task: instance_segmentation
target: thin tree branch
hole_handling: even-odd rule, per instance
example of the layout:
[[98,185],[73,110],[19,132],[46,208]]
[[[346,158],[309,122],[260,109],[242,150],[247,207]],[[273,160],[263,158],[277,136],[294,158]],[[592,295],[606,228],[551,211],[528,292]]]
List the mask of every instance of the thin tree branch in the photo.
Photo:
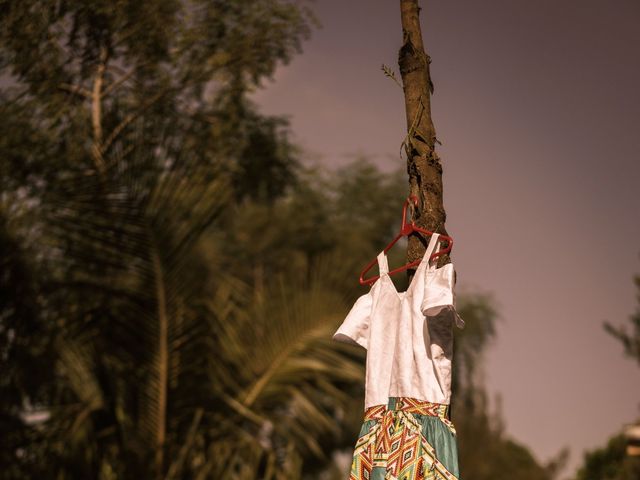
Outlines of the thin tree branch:
[[92,92],[83,87],[64,83],[60,85],[59,84],[58,89],[89,99],[92,98]]
[[107,59],[107,49],[103,45],[100,52],[100,61],[96,69],[96,73],[91,98],[92,101],[91,114],[93,133],[93,138],[92,153],[97,170],[102,173],[105,169],[102,144],[103,137],[102,124],[102,87]]
[[132,69],[132,70],[128,72],[120,78],[109,85],[103,92],[103,96],[107,96],[112,92],[118,88],[118,87],[129,79],[136,73],[136,69]]
[[204,411],[202,408],[198,408],[195,413],[185,441],[180,450],[176,460],[172,463],[164,480],[170,480],[176,477],[182,468],[188,453],[194,443],[198,427],[200,424]]
[[143,114],[145,110],[161,99],[165,95],[170,92],[173,88],[166,88],[148,99],[134,112],[126,116],[112,131],[102,145],[101,154],[104,155],[127,126],[133,122]]
[[386,76],[390,78],[401,88],[403,88],[402,84],[400,82],[397,78],[394,71],[391,68],[384,64],[382,64],[381,68],[385,75]]

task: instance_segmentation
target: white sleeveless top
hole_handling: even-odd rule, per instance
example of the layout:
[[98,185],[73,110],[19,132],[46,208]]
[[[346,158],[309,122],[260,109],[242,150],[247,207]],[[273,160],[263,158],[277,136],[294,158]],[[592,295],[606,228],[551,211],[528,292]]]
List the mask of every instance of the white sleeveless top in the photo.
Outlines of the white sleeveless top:
[[369,292],[358,299],[333,337],[339,341],[358,344],[367,350],[365,408],[388,403],[389,397],[409,397],[436,403],[449,404],[451,397],[451,363],[453,351],[453,339],[452,322],[462,329],[464,323],[455,310],[454,278],[455,274],[453,264],[448,264],[438,269],[435,265],[438,259],[428,262],[438,242],[439,234],[434,234],[409,286],[405,292],[398,292],[388,274],[387,255],[382,251],[377,258],[381,276],[372,286]]

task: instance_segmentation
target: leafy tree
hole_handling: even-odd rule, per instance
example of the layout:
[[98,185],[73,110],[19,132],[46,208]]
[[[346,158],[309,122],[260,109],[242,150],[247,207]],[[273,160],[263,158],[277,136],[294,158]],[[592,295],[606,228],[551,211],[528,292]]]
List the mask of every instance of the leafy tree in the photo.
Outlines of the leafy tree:
[[617,327],[607,321],[604,326],[606,331],[622,343],[625,353],[635,359],[640,365],[640,275],[634,278],[634,282],[638,290],[637,295],[638,303],[639,305],[634,314],[629,317],[631,332],[624,327]]
[[580,467],[575,480],[636,480],[640,474],[640,457],[631,457],[626,454],[626,438],[622,435],[617,435],[609,439],[606,446],[594,450],[585,454],[584,464]]
[[21,2],[3,1],[0,5],[0,67],[12,85],[3,92],[3,138],[0,149],[4,161],[3,190],[51,185],[71,166],[103,172],[118,155],[109,155],[141,144],[148,150],[167,148],[169,155],[187,149],[209,163],[221,161],[237,175],[251,174],[253,181],[236,186],[246,194],[261,191],[270,196],[278,194],[292,177],[291,149],[284,138],[282,121],[261,117],[246,99],[246,92],[272,73],[278,63],[289,61],[309,32],[312,17],[305,5],[284,0],[193,1],[169,0],[109,2],[102,0],[71,2],[25,0]]
[[[640,478],[640,457],[631,457],[626,454],[627,441],[624,435],[620,434],[609,439],[607,445],[589,452],[585,454],[584,462],[577,473],[576,480],[630,480]],[[606,331],[622,343],[625,353],[640,363],[640,276],[636,276],[633,281],[638,289],[638,308],[634,314],[630,316],[631,332],[623,327],[619,327],[607,322],[603,325]]]
[[[0,369],[2,373],[0,377],[0,467],[3,473],[3,479],[26,478],[20,474],[27,469],[35,474],[41,470],[34,462],[34,456],[28,453],[28,447],[39,439],[39,432],[24,423],[24,401],[36,398],[40,395],[50,374],[41,366],[49,363],[53,358],[50,340],[50,329],[39,317],[37,308],[38,304],[37,293],[39,283],[33,274],[33,265],[26,252],[17,241],[13,232],[14,225],[0,211]],[[15,451],[23,451],[22,455],[16,455]]]
[[496,333],[496,323],[498,314],[490,296],[478,294],[468,294],[460,298],[458,309],[466,324],[465,329],[456,332],[454,355],[453,389],[452,400],[453,420],[458,432],[461,476],[475,480],[504,479],[541,480],[554,478],[565,462],[567,453],[563,451],[546,465],[541,465],[526,447],[509,437],[504,430],[504,422],[499,412],[494,413],[490,412],[487,394],[481,381],[483,354]]
[[[42,478],[290,479],[319,477],[337,450],[350,448],[361,421],[363,352],[331,341],[331,335],[360,290],[353,278],[397,227],[397,207],[407,193],[401,172],[385,175],[363,160],[334,173],[301,167],[283,119],[262,116],[245,95],[298,50],[313,21],[303,4],[284,0],[105,2],[0,2],[0,66],[9,83],[0,93],[0,241],[2,256],[0,307],[0,468],[7,479]],[[501,461],[509,473],[542,471],[524,448],[505,439],[496,418],[488,414],[476,368],[492,331],[496,312],[483,297],[469,297],[463,312],[471,326],[458,339],[455,419],[470,460],[463,459],[467,474],[490,475]]]
[[[36,400],[47,418],[37,426],[43,438],[24,447],[49,474],[64,478],[120,478],[157,476],[159,471],[170,478],[299,478],[304,458],[321,457],[341,429],[334,420],[353,403],[349,393],[362,377],[361,355],[331,341],[332,332],[346,308],[345,294],[330,283],[341,264],[340,257],[323,256],[322,261],[297,273],[279,266],[270,268],[271,280],[263,286],[260,301],[256,301],[256,286],[218,268],[225,256],[216,255],[208,262],[208,246],[228,242],[217,229],[226,221],[221,214],[232,192],[222,176],[185,155],[161,170],[154,156],[130,156],[98,175],[68,178],[44,208],[46,238],[60,253],[39,270],[46,285],[47,314],[54,319],[55,369],[47,379],[48,394]],[[272,207],[275,211],[289,203],[285,198]],[[31,338],[26,334],[19,339],[29,342]],[[313,237],[314,229],[302,234]],[[288,246],[292,254],[298,245]]]
[[[308,32],[310,16],[303,7],[283,0],[234,2],[178,2],[132,3],[6,2],[2,5],[0,62],[12,85],[2,91],[2,203],[13,218],[33,221],[15,235],[33,257],[34,297],[41,299],[35,317],[48,328],[44,336],[55,352],[36,391],[16,391],[17,384],[3,384],[13,401],[1,407],[12,442],[3,461],[16,475],[64,478],[195,477],[212,475],[221,468],[223,478],[251,478],[261,471],[267,479],[296,474],[302,449],[318,450],[311,441],[298,446],[285,439],[270,446],[266,433],[246,442],[255,430],[256,412],[276,370],[265,378],[262,363],[242,377],[236,360],[219,356],[233,342],[225,322],[232,320],[254,328],[247,311],[267,319],[277,334],[277,319],[288,326],[293,316],[268,303],[250,304],[252,286],[214,269],[216,264],[203,264],[202,241],[224,222],[224,207],[233,206],[233,198],[274,201],[294,179],[296,163],[282,120],[261,117],[245,97],[245,93],[295,52]],[[17,373],[8,380],[16,380],[23,366],[15,352],[36,348],[32,335],[13,298],[3,304],[2,328],[3,368]],[[279,416],[259,425],[282,427],[285,418],[315,420],[319,431],[327,428],[326,415],[311,416],[307,393],[291,391],[289,404],[269,402],[263,410]],[[312,348],[317,325],[328,313],[302,317],[298,332]],[[319,391],[332,386],[312,361],[297,368],[317,369],[307,388]],[[21,260],[15,249],[8,249],[7,261],[16,265],[5,281],[19,280]],[[278,365],[286,369],[295,363],[297,349],[288,357],[277,356]],[[294,295],[306,299],[316,291],[311,286]],[[317,349],[326,362],[331,356],[321,344]],[[334,369],[337,374],[349,376],[349,366]],[[320,302],[326,313],[336,302]],[[39,434],[28,442],[24,440],[33,429]],[[333,354],[349,365],[349,355]],[[222,298],[228,301],[216,304],[206,298]],[[232,377],[236,390],[222,382]]]

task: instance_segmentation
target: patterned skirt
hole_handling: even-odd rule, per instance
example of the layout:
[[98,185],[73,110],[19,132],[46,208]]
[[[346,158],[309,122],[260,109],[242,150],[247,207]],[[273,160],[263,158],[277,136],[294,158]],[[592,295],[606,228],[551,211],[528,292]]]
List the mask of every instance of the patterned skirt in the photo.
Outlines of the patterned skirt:
[[394,397],[389,399],[388,405],[379,405],[368,408],[365,412],[364,422],[355,448],[349,480],[459,480],[456,434],[454,427],[447,417],[448,405],[427,402],[405,397]]

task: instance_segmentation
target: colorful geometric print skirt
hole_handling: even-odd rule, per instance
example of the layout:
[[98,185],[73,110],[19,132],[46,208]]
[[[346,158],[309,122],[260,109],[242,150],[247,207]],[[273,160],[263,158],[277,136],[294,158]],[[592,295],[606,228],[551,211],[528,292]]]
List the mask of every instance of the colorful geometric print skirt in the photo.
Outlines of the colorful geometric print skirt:
[[379,405],[368,408],[365,412],[364,422],[356,445],[349,480],[459,480],[459,476],[456,433],[453,425],[447,418],[448,405],[427,402],[405,397],[394,397],[389,399],[388,405]]

